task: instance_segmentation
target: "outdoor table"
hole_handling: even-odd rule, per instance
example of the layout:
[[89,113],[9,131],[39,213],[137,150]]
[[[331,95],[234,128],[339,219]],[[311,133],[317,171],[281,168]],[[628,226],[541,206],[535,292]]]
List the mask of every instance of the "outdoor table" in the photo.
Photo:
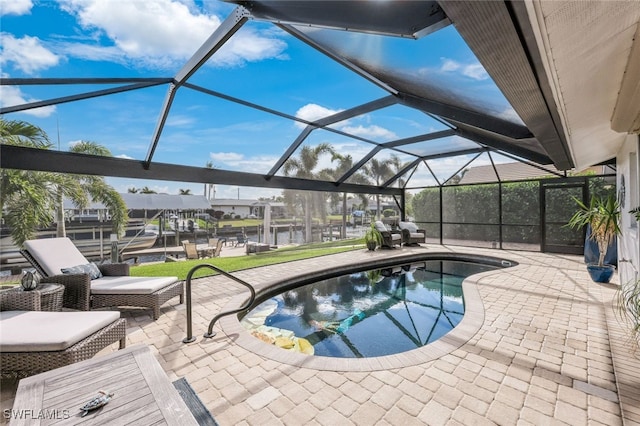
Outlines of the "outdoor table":
[[41,311],[61,311],[62,309],[64,286],[59,284],[51,283],[46,283],[40,284],[33,290],[25,290],[20,286],[5,291],[8,292],[34,293],[39,294],[41,301]]
[[[136,345],[107,355],[87,360],[56,369],[20,380],[11,414],[11,425],[33,425],[48,424],[55,421],[57,425],[66,425],[86,422],[90,424],[139,425],[163,424],[181,426],[197,425],[196,420],[146,345]],[[91,411],[84,417],[80,418],[81,412],[80,407],[97,395],[100,389],[114,394],[111,400],[101,408]]]

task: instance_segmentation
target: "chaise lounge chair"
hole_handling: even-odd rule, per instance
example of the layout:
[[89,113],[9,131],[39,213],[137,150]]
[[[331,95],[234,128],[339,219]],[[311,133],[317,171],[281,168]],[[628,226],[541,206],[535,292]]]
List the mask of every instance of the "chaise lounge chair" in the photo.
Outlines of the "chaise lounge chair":
[[63,306],[71,309],[86,310],[93,308],[126,306],[152,308],[154,320],[159,318],[161,305],[176,296],[180,296],[180,303],[183,303],[183,282],[176,277],[129,277],[129,265],[125,263],[100,265],[96,267],[86,259],[68,237],[29,240],[24,243],[23,255],[43,276],[42,283],[57,283],[65,286]]
[[0,292],[0,363],[2,377],[18,378],[39,373],[91,358],[97,353],[111,344],[119,341],[119,348],[124,349],[126,342],[126,320],[119,317],[121,312],[111,311],[89,312],[56,312],[40,311],[40,296],[34,292]]

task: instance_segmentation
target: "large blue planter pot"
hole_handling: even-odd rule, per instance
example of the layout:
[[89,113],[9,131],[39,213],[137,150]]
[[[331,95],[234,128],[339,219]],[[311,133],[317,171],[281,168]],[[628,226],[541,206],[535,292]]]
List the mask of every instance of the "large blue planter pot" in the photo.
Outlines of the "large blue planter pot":
[[605,265],[601,267],[594,265],[587,265],[587,268],[592,280],[599,283],[609,283],[615,270],[615,267],[611,265]]

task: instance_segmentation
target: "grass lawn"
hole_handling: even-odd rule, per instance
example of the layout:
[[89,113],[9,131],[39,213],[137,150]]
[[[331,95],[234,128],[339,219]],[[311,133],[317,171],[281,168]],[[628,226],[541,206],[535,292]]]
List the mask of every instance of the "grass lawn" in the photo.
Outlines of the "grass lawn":
[[[364,248],[363,239],[349,239],[330,242],[287,247],[254,255],[245,255],[234,257],[223,257],[163,263],[145,264],[131,267],[131,276],[177,276],[180,280],[185,279],[189,271],[198,264],[209,263],[218,267],[228,272],[310,258],[354,250],[360,250]],[[193,278],[215,275],[214,271],[204,268],[195,273]]]

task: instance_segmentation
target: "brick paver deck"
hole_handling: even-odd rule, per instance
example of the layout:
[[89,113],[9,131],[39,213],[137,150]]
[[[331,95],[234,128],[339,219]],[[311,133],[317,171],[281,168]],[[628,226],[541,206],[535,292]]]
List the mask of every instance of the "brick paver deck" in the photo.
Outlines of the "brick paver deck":
[[[456,252],[488,255],[519,262],[518,266],[473,277],[465,285],[465,297],[479,307],[468,337],[451,337],[434,350],[427,349],[430,355],[400,355],[384,369],[384,362],[344,369],[344,360],[325,359],[300,366],[299,359],[273,356],[267,344],[247,345],[247,335],[228,317],[214,328],[219,333],[212,339],[202,339],[211,317],[246,297],[246,289],[221,276],[195,280],[193,290],[195,343],[184,345],[186,308],[171,301],[163,307],[163,314],[155,323],[147,314],[131,310],[124,314],[128,321],[128,344],[143,343],[151,346],[170,379],[186,377],[201,399],[221,425],[411,425],[415,424],[504,425],[621,425],[640,424],[640,370],[629,345],[628,335],[615,316],[611,303],[618,286],[592,283],[580,257],[574,256],[442,246],[427,246],[371,253],[363,250],[239,272],[235,275],[259,287],[267,286],[282,277],[390,256],[402,256],[419,252]],[[15,384],[3,380],[2,409],[10,408]]]

